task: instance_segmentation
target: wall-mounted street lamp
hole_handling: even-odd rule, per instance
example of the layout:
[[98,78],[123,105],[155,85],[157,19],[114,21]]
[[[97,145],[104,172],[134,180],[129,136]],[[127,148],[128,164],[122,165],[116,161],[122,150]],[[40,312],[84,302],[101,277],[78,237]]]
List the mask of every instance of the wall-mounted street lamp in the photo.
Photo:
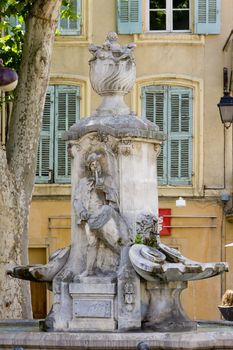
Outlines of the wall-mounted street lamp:
[[224,127],[228,129],[231,125],[233,122],[233,97],[230,96],[230,93],[228,87],[228,73],[227,68],[224,68],[223,72],[224,92],[224,96],[222,97],[221,98],[219,103],[218,104],[219,109],[222,123],[224,124]]
[[232,97],[228,95],[223,95],[225,96],[221,97],[220,101],[218,104],[219,109],[222,123],[224,124],[224,127],[228,129],[231,125],[233,122],[233,97]]

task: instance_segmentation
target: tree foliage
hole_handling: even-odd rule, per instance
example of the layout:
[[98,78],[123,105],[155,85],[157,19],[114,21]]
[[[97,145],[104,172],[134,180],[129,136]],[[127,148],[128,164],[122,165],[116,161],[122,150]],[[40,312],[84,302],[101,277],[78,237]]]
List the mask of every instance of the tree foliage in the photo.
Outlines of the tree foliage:
[[[22,56],[22,48],[24,40],[25,26],[27,26],[27,18],[30,13],[30,10],[35,0],[0,0],[0,31],[2,34],[0,38],[0,56],[3,61],[5,66],[12,68],[14,68],[17,72],[19,69]],[[80,15],[75,13],[72,0],[63,0],[62,3],[61,13],[61,17],[65,18],[75,19]],[[57,32],[58,36],[59,34],[58,30]]]

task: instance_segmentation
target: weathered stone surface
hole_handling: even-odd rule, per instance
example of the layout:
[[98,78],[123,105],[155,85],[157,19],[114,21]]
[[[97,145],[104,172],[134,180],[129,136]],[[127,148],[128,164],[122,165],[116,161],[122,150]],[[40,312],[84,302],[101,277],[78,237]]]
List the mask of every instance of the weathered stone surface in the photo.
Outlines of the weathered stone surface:
[[169,332],[188,331],[192,330],[196,330],[197,326],[196,322],[190,320],[184,311],[181,305],[180,299],[180,295],[183,289],[187,288],[187,282],[175,281],[177,282],[166,282],[158,280],[154,282],[147,282],[146,289],[149,293],[150,300],[148,309],[147,314],[143,322],[143,329],[149,329],[154,331]]
[[97,150],[94,152],[84,154],[86,159],[85,163],[86,171],[86,175],[79,180],[74,195],[74,207],[77,220],[77,225],[85,231],[87,241],[86,264],[85,270],[81,273],[80,277],[98,274],[94,269],[97,258],[99,243],[102,242],[114,252],[119,255],[122,247],[130,244],[130,229],[120,212],[119,203],[118,189],[114,184],[114,175],[117,171],[113,167],[108,165],[109,155],[103,150]]
[[128,252],[130,247],[126,247],[126,248],[122,250],[121,263],[121,269],[118,274],[117,287],[117,311],[118,329],[119,331],[140,330],[141,328],[141,293],[140,278],[135,271],[129,260],[129,256]]
[[147,139],[149,143],[150,141],[155,139],[156,143],[160,143],[164,140],[165,136],[164,135],[155,124],[144,118],[133,115],[112,115],[111,114],[104,116],[92,116],[87,118],[83,118],[71,127],[68,131],[63,134],[63,139],[69,141],[73,140],[77,141],[83,136],[90,133],[95,132],[105,135],[110,135],[119,139],[130,138],[140,138]]
[[106,330],[113,331],[116,329],[117,325],[116,321],[117,317],[116,310],[116,283],[111,283],[111,278],[109,279],[105,278],[101,283],[96,283],[96,278],[89,277],[85,277],[85,279],[79,283],[73,283],[69,285],[69,291],[73,301],[73,311],[72,313],[73,317],[69,324],[69,330],[95,331],[97,330],[102,331]]
[[62,268],[65,264],[69,256],[70,250],[70,246],[62,249],[56,250],[49,258],[49,262],[43,266],[42,264],[22,266],[14,266],[6,272],[13,277],[19,278],[32,281],[48,282],[52,282],[53,279]]
[[116,33],[111,32],[107,35],[106,40],[102,46],[90,45],[89,50],[93,56],[89,61],[90,69],[90,79],[93,89],[100,95],[104,97],[103,101],[97,109],[96,113],[97,115],[116,114],[129,114],[130,110],[123,100],[123,95],[127,94],[132,88],[136,78],[136,69],[133,52],[136,45],[132,43],[122,46],[117,41],[118,38]]
[[2,332],[0,326],[0,349],[12,350],[16,346],[31,350],[38,350],[38,345],[41,350],[79,350],[88,349],[111,350],[120,349],[124,350],[129,349],[136,350],[138,344],[143,341],[148,344],[150,350],[172,349],[183,350],[213,350],[233,349],[233,335],[232,326],[220,321],[218,324],[206,324],[206,328],[202,327],[197,331],[172,333],[148,332],[119,332],[115,333],[101,332],[57,333],[42,333],[35,330],[33,332],[27,331],[31,328],[20,331],[14,328],[14,332],[12,332],[12,324],[10,329],[5,326]]
[[[80,299],[82,300],[78,300],[74,301],[73,306],[73,316],[77,317],[77,318],[81,317],[92,318],[110,318],[112,314],[112,304],[110,300],[101,300],[95,299],[97,300]],[[88,329],[90,329],[89,326]]]
[[[142,244],[133,245],[130,249],[130,259],[134,267],[141,277],[148,281],[158,281],[158,280],[167,282],[174,281],[185,281],[205,279],[222,273],[228,270],[228,266],[227,263],[202,263],[190,260],[181,255],[179,251],[168,247],[159,242],[157,248],[147,247]],[[164,258],[159,259],[160,255]]]

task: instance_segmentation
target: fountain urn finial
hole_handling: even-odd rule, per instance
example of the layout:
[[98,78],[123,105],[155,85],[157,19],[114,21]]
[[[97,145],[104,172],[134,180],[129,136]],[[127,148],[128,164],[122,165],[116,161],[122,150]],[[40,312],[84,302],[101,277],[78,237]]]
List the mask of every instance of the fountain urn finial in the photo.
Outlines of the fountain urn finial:
[[133,53],[136,45],[137,44],[131,43],[122,46],[117,42],[118,38],[117,34],[114,32],[108,32],[106,39],[102,46],[98,46],[93,44],[90,45],[89,50],[93,57],[89,60],[90,70],[90,79],[92,87],[96,93],[103,97],[103,101],[96,111],[96,115],[126,115],[130,113],[130,109],[124,102],[123,96],[130,92],[136,79],[136,67]]

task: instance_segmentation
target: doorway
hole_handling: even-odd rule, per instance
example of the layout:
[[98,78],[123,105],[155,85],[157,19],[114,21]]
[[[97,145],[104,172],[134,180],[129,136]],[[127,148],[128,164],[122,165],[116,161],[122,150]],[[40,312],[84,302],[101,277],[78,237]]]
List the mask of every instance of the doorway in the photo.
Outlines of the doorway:
[[[31,294],[32,306],[33,318],[36,319],[43,319],[46,317],[47,313],[47,287],[46,283],[34,282],[30,282]],[[30,246],[29,251],[29,264],[45,264],[47,263],[47,259],[46,248],[31,248]]]

